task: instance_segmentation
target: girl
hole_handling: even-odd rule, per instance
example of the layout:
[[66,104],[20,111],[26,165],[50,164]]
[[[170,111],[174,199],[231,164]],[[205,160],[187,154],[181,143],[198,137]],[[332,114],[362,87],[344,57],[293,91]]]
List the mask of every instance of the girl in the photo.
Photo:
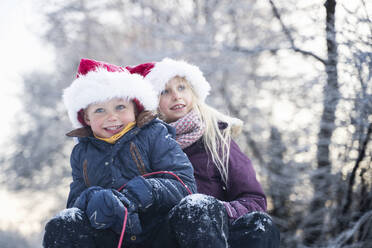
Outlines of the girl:
[[241,151],[236,143],[232,140],[232,136],[239,134],[242,124],[240,120],[225,115],[212,108],[205,103],[205,99],[209,93],[210,87],[199,68],[183,61],[177,61],[166,58],[160,62],[143,64],[133,67],[127,67],[131,73],[139,73],[152,83],[159,96],[159,103],[158,110],[161,118],[176,129],[176,139],[192,163],[198,191],[200,193],[185,197],[179,204],[172,209],[170,222],[179,246],[183,248],[208,247],[229,247],[236,248],[240,247],[269,248],[279,247],[280,239],[279,231],[270,218],[266,213],[266,198],[260,184],[256,178],[254,169],[250,161]]

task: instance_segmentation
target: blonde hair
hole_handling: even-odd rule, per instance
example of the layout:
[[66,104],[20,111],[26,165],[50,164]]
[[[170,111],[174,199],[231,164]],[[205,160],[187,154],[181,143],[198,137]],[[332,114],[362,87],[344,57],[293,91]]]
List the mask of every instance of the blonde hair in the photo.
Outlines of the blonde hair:
[[[227,184],[228,174],[228,169],[230,150],[230,146],[231,138],[236,136],[240,133],[242,129],[243,123],[240,119],[234,118],[224,114],[200,100],[194,90],[186,79],[182,77],[177,76],[174,78],[178,78],[187,84],[190,89],[191,89],[193,97],[193,109],[197,114],[201,120],[205,125],[205,130],[202,137],[204,145],[206,151],[210,153],[212,160],[220,173],[221,177],[225,184]],[[219,122],[227,123],[227,127],[223,129],[219,129]],[[161,118],[161,112],[160,115]]]
[[[220,173],[222,179],[227,185],[228,173],[228,169],[230,150],[230,146],[231,138],[239,134],[241,131],[243,123],[241,120],[225,115],[213,108],[204,103],[205,102],[196,101],[193,108],[199,116],[205,125],[205,131],[202,137],[204,142],[204,145],[206,149],[211,155],[212,160],[216,166]],[[219,122],[227,123],[227,127],[223,129],[219,129]]]

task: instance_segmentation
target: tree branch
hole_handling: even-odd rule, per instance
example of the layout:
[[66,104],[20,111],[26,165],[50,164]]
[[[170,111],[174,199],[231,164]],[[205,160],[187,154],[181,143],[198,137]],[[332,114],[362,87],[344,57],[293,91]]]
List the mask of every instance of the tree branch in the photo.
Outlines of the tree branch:
[[354,183],[357,169],[359,168],[360,163],[363,159],[365,156],[366,150],[372,131],[372,123],[370,123],[368,129],[365,140],[364,141],[358,155],[356,162],[349,179],[348,190],[347,194],[346,201],[345,205],[344,205],[342,213],[345,214],[349,209],[351,204],[352,198],[352,190]]
[[238,46],[226,46],[224,47],[232,51],[239,52],[251,55],[258,54],[263,52],[267,52],[275,53],[281,50],[283,50],[283,48],[268,48],[260,47],[252,49],[250,49]]
[[371,219],[372,215],[372,211],[371,210],[363,214],[363,216],[359,218],[357,222],[354,224],[353,224],[352,228],[345,231],[340,234],[335,241],[331,243],[331,247],[345,247],[343,246],[347,241],[351,240],[350,239],[365,223]]
[[[254,139],[252,139],[249,131],[243,129],[243,135],[247,141],[248,144],[251,149],[253,154],[256,159],[258,159],[259,163],[263,165],[265,164],[263,157]],[[220,87],[219,88],[220,92],[224,98],[225,102],[230,113],[235,117],[239,118],[239,112],[236,108],[232,103],[229,97],[227,97],[227,92],[228,92],[225,86],[226,85],[222,83]],[[222,82],[227,82],[226,76],[227,78],[226,73],[224,73]]]
[[311,56],[325,65],[328,62],[319,56],[310,51],[307,51],[299,48],[295,45],[294,38],[293,38],[291,33],[282,20],[281,16],[276,6],[272,0],[269,0],[274,15],[278,20],[282,28],[285,35],[289,41],[291,46],[291,49],[297,52],[307,56]]

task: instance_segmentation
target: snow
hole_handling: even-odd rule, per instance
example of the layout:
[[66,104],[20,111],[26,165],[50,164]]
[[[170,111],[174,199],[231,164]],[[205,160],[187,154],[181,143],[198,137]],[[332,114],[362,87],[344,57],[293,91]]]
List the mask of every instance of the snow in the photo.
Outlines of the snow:
[[[255,231],[262,230],[264,232],[265,232],[265,228],[264,224],[260,221],[259,220],[255,222],[256,227],[255,230]],[[264,220],[265,222],[265,219]]]
[[80,214],[80,210],[79,209],[74,207],[75,208],[71,208],[65,209],[58,213],[54,218],[60,218],[64,220],[66,220],[70,222],[74,222],[76,221],[76,217],[82,220],[82,218]]
[[190,207],[193,207],[198,205],[204,208],[205,208],[212,203],[212,202],[211,198],[207,198],[205,195],[201,194],[193,194],[183,199],[182,201],[187,201]]
[[[254,223],[255,227],[255,231],[261,230],[263,232],[267,231],[266,230],[265,226],[270,226],[272,225],[272,221],[269,217],[266,217],[262,218],[261,220],[261,218],[255,221]],[[252,212],[253,215],[256,212]]]
[[[182,199],[180,203],[180,208],[178,213],[184,213],[179,216],[181,220],[186,220],[186,225],[190,228],[196,227],[198,232],[194,232],[191,230],[185,230],[177,232],[179,236],[182,241],[181,243],[186,243],[190,242],[190,234],[194,233],[193,240],[192,242],[202,239],[206,232],[211,232],[215,231],[214,226],[220,222],[221,227],[217,229],[221,230],[220,237],[225,243],[226,247],[228,246],[226,233],[224,232],[226,223],[224,219],[225,218],[218,217],[214,220],[214,216],[210,214],[219,208],[216,199],[210,196],[205,195],[201,194],[192,194]],[[223,213],[214,213],[222,217]],[[217,220],[221,218],[220,221]],[[191,231],[191,233],[187,232]]]

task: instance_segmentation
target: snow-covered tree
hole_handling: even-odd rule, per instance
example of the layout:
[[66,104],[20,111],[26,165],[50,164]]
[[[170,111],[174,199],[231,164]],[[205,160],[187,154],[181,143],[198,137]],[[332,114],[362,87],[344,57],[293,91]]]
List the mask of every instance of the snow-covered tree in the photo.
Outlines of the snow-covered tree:
[[[1,157],[7,177],[4,182],[16,189],[27,187],[40,190],[61,185],[66,187],[70,179],[69,156],[74,142],[63,135],[71,128],[61,98],[62,90],[74,79],[79,60],[84,57],[121,65],[130,65],[159,60],[165,57],[184,59],[199,66],[212,86],[212,92],[207,101],[212,105],[243,120],[245,124],[238,142],[251,159],[268,197],[269,211],[282,232],[282,247],[367,247],[371,245],[372,201],[371,137],[372,127],[372,41],[371,4],[363,0],[354,2],[330,0],[302,1],[190,0],[157,1],[153,0],[68,0],[64,1],[50,1],[42,7],[45,14],[45,42],[55,48],[55,72],[48,74],[36,71],[24,77],[24,94],[21,100],[24,104],[20,133],[13,139],[16,147],[11,155]],[[66,196],[61,193],[59,206],[64,208]]]

